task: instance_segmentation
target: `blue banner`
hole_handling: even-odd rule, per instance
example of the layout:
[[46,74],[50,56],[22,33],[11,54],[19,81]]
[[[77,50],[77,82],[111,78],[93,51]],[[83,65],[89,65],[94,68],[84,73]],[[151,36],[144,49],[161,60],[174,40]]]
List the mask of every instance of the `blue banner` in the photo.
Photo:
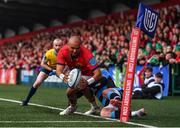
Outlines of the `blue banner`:
[[139,5],[138,13],[137,17],[136,26],[137,27],[139,28],[149,36],[153,38],[156,30],[156,28],[158,21],[158,16],[159,14],[157,12],[150,8],[146,6],[141,3]]
[[[20,78],[21,78],[19,82],[21,84],[26,85],[30,85],[32,86],[36,79],[38,74],[34,71],[36,70],[28,70],[30,71],[23,69],[22,68],[20,75],[21,75]],[[48,87],[54,87],[63,88],[67,88],[67,85],[60,80],[53,72],[47,79],[46,78],[42,84],[43,86]]]

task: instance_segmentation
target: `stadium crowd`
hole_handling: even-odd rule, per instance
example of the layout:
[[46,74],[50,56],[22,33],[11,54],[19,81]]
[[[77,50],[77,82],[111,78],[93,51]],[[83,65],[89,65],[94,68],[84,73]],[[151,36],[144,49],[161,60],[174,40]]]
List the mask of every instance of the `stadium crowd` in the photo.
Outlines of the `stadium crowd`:
[[[6,43],[0,47],[0,68],[10,68],[14,67],[19,68],[25,68],[27,69],[39,67],[42,57],[45,52],[52,47],[52,41],[57,37],[61,39],[66,42],[71,35],[80,35],[83,42],[86,47],[93,51],[94,54],[99,63],[107,67],[113,64],[115,64],[121,67],[127,63],[127,56],[129,48],[130,35],[133,27],[134,27],[136,19],[136,15],[124,15],[119,17],[114,18],[110,16],[104,20],[100,22],[91,24],[85,23],[80,26],[78,26],[71,28],[60,29],[53,32],[46,32],[40,33],[28,40],[24,40],[18,41],[14,43]],[[143,65],[147,60],[153,56],[150,62],[153,65],[162,65],[176,63],[180,63],[180,6],[179,5],[170,7],[159,9],[160,16],[155,37],[152,39],[146,35],[142,33],[141,38],[140,47],[138,53],[138,64]]]

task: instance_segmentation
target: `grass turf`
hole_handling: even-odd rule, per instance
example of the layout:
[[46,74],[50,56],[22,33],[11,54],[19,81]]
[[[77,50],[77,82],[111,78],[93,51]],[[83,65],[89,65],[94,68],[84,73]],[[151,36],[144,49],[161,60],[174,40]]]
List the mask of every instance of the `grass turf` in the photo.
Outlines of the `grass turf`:
[[[85,121],[105,121],[104,119],[94,118],[76,114],[65,116],[58,116],[59,110],[54,110],[46,108],[43,108],[35,106],[31,106],[23,107],[16,103],[7,102],[3,101],[0,101],[0,127],[10,127],[8,126],[15,127],[129,127],[127,126],[133,127],[133,125],[126,124],[117,122],[82,122]],[[176,127],[180,126],[180,108],[179,110],[180,102],[180,97],[168,97],[161,100],[132,100],[132,110],[134,110],[143,107],[147,110],[148,114],[147,116],[139,119],[135,118],[128,120],[132,122],[161,127]],[[65,93],[65,89],[55,88],[48,88],[40,87],[37,91],[31,100],[31,102],[39,104],[51,106],[61,108],[67,108],[67,99]],[[29,86],[17,85],[18,86],[9,85],[11,86],[4,85],[0,85],[0,98],[4,98],[16,100],[21,100],[25,98],[30,88]],[[78,107],[77,111],[82,112],[87,111],[90,107],[85,98],[81,97],[78,101]],[[6,121],[49,121],[47,122],[4,122]],[[66,121],[64,122],[49,122],[51,121]],[[69,121],[83,121],[81,122],[67,122]]]

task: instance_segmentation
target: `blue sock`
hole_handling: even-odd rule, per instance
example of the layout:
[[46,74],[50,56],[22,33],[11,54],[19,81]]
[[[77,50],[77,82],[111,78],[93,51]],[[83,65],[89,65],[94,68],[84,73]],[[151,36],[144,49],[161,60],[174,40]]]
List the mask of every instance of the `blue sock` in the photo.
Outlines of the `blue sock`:
[[26,99],[27,104],[31,98],[35,93],[37,89],[38,88],[35,88],[32,86]]

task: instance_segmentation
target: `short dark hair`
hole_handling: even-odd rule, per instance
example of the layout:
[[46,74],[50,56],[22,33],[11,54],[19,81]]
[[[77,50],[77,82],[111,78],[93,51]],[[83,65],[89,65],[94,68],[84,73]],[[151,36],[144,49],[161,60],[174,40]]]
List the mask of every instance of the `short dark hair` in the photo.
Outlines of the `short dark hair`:
[[145,72],[148,71],[153,72],[153,71],[152,67],[149,67],[149,66],[145,68]]
[[163,74],[159,72],[155,74],[155,77],[162,78],[163,78]]

